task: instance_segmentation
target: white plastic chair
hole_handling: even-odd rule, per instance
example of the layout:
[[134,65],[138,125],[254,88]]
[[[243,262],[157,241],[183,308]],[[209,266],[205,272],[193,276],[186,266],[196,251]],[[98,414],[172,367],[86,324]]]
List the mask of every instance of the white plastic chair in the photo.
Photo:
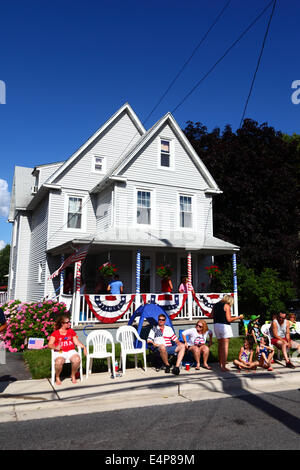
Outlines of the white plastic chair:
[[[114,341],[112,335],[109,331],[105,330],[96,330],[88,334],[86,342],[87,353],[86,362],[86,378],[88,378],[88,375],[92,373],[92,363],[94,358],[107,358],[108,362],[108,371],[111,369],[114,379],[115,377],[115,346]],[[112,350],[110,353],[107,349],[107,343],[111,343]],[[92,354],[89,351],[89,347],[92,342],[93,350]]]
[[[54,387],[55,381],[55,366],[54,351],[55,350],[51,349],[51,382]],[[77,352],[80,357],[80,365],[79,369],[80,377],[80,381],[84,380],[83,379],[82,364],[82,351],[80,347],[78,347],[77,350]],[[66,361],[65,359],[65,364],[68,363],[70,363],[70,361],[68,358]]]
[[[122,371],[125,376],[126,369],[126,358],[127,354],[135,354],[135,368],[137,368],[137,354],[143,354],[144,362],[144,370],[147,371],[146,356],[146,341],[140,338],[139,334],[135,328],[131,326],[125,325],[126,326],[119,327],[116,334],[116,339],[121,345],[120,364],[120,368],[122,365]],[[142,343],[142,346],[138,348],[135,348],[135,343],[136,339]]]

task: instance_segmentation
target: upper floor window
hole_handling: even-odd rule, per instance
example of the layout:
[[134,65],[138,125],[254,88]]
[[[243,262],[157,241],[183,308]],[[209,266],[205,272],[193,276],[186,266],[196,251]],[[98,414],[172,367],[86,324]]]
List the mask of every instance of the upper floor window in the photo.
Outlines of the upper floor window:
[[193,224],[192,215],[192,197],[190,196],[180,195],[180,227],[183,228],[192,228]]
[[151,191],[146,191],[138,190],[137,193],[137,223],[140,224],[151,225]]
[[82,227],[82,211],[83,201],[81,197],[69,196],[68,201],[67,225],[67,228],[77,229],[81,229]]
[[92,166],[92,171],[94,172],[101,173],[105,173],[106,169],[106,161],[104,156],[98,156],[94,155],[93,157]]
[[173,169],[174,164],[173,163],[172,140],[162,139],[160,139],[159,160],[159,166],[160,168]]

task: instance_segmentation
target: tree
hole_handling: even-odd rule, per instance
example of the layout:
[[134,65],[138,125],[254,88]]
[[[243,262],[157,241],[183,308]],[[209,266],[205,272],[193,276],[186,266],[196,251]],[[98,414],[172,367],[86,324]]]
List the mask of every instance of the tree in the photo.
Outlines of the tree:
[[[267,267],[277,270],[285,279],[290,279],[297,285],[299,257],[299,184],[300,152],[298,148],[298,139],[284,139],[282,133],[264,123],[260,125],[251,119],[246,119],[242,127],[234,133],[228,124],[222,134],[218,128],[208,133],[207,128],[200,123],[188,122],[184,132],[196,151],[215,179],[223,193],[214,199],[214,232],[216,236],[240,246],[239,262],[260,272]],[[218,259],[217,264],[223,264],[222,260]]]
[[10,249],[10,245],[8,244],[3,248],[5,249],[0,250],[0,286],[7,286],[8,278],[4,276],[8,275],[9,269]]
[[[256,274],[253,268],[248,268],[242,264],[237,265],[238,288],[239,308],[239,313],[245,314],[248,319],[252,313],[261,315],[263,320],[270,320],[273,314],[277,313],[281,310],[286,310],[287,305],[287,301],[295,296],[295,290],[292,286],[291,282],[287,280],[281,280],[277,271],[270,268],[264,268],[260,274]],[[218,278],[222,292],[233,292],[232,266],[229,262]]]

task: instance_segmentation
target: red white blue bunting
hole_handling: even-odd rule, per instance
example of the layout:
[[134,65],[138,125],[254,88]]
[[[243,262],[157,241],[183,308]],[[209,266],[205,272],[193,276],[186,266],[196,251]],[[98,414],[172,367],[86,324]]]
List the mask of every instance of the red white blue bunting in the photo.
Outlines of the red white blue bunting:
[[142,294],[143,302],[144,304],[149,303],[155,303],[161,306],[169,316],[172,320],[179,314],[183,307],[187,299],[187,294],[169,294]]
[[131,306],[135,297],[135,293],[130,295],[85,295],[86,301],[89,307],[92,312],[100,322],[105,323],[114,323],[124,315]]
[[193,297],[195,301],[200,308],[203,314],[208,317],[212,317],[211,313],[214,305],[220,301],[226,294],[222,293],[223,294],[198,294],[198,297],[193,291]]

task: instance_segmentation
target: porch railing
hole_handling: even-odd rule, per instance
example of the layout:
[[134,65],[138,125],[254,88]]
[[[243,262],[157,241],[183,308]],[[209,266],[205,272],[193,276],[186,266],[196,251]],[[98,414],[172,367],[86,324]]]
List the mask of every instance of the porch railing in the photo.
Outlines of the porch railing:
[[[73,326],[76,326],[90,324],[99,324],[101,323],[90,308],[86,300],[84,295],[78,296],[79,302],[79,308],[72,308],[72,295],[62,295],[59,300],[66,303],[68,308],[73,311],[73,315],[72,322]],[[181,310],[173,321],[180,320],[185,320],[194,321],[199,318],[208,318],[191,295],[189,295]],[[142,295],[144,294],[136,294],[135,299],[128,310],[116,323],[123,322],[128,322],[133,313],[139,306],[143,304]],[[181,306],[183,299],[183,294],[178,294],[179,298],[179,303]],[[200,296],[207,296],[211,294],[200,293],[202,294],[196,294],[196,297]],[[126,300],[129,300],[132,294],[126,294]],[[234,315],[233,307],[232,309],[232,314]],[[222,296],[226,294],[217,294]]]
[[1,291],[0,294],[0,304],[5,304],[7,302],[8,296],[7,291]]

